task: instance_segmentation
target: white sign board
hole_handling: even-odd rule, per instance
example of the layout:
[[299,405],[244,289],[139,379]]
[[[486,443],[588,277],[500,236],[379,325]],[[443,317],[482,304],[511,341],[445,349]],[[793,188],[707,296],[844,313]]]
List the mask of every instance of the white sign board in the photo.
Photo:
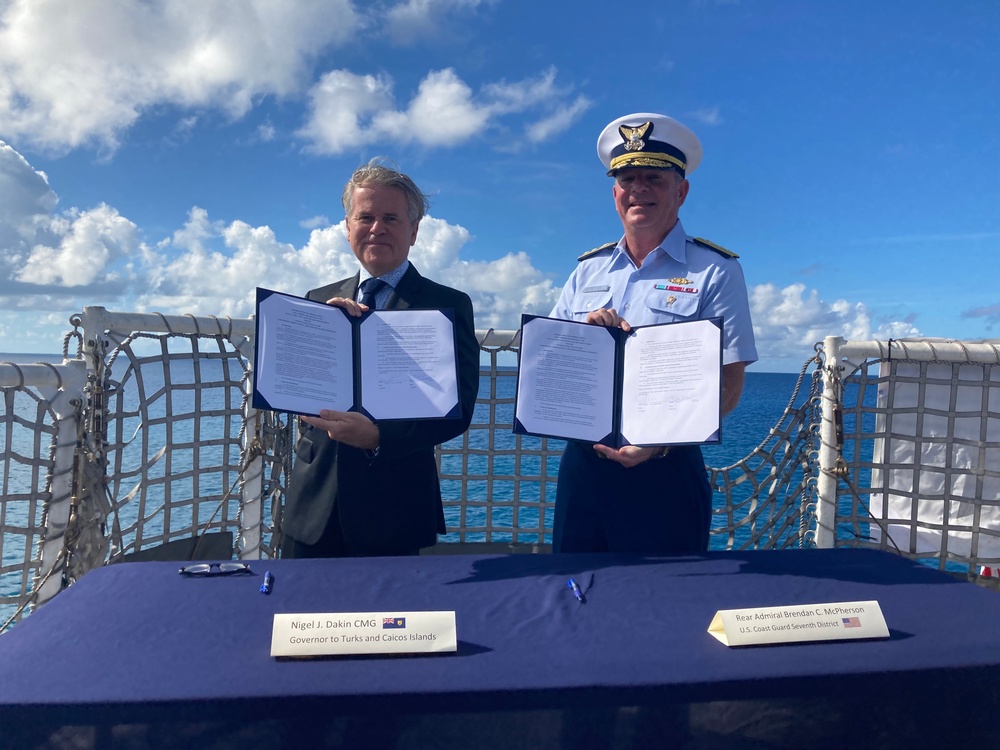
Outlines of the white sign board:
[[889,638],[889,632],[877,601],[848,602],[725,610],[716,613],[707,631],[728,647],[816,641],[883,638]]
[[293,614],[279,613],[274,615],[271,648],[271,657],[308,657],[342,655],[428,653],[453,652],[457,650],[455,611],[436,611],[414,612],[387,611],[382,612]]

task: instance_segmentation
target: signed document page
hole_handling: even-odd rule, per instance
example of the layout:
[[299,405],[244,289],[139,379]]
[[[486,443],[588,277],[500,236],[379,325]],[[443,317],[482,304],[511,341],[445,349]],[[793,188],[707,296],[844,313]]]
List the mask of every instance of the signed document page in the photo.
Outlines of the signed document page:
[[354,361],[352,344],[353,334],[350,318],[341,309],[296,297],[275,293],[264,297],[258,289],[256,359],[254,377],[255,407],[317,416],[321,408],[349,411],[354,403]]
[[598,442],[615,432],[614,416],[615,340],[607,328],[551,318],[526,316],[522,325],[515,418],[524,431],[531,434]]
[[717,320],[698,320],[689,322],[636,328],[626,340],[623,373],[622,432],[625,442],[635,445],[702,443],[717,440],[721,422],[721,327]]
[[718,442],[721,424],[721,361],[722,324],[720,319],[697,320],[638,327],[629,332],[575,321],[523,315],[513,432],[600,443],[616,447],[625,445],[660,446]]
[[375,312],[362,320],[360,338],[361,408],[374,419],[393,419],[404,413],[409,418],[425,418],[446,417],[457,408],[459,403],[454,325],[452,319],[440,310],[388,310]]
[[355,319],[337,306],[258,288],[253,397],[253,407],[316,416],[321,410],[360,411],[375,420],[445,418],[460,417],[454,318],[453,310],[381,310]]

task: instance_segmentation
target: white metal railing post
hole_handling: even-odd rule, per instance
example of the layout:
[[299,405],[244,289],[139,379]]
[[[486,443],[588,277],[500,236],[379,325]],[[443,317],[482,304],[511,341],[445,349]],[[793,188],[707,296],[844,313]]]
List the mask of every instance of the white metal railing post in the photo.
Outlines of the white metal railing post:
[[[250,393],[246,394],[242,451],[244,458],[251,457],[245,467],[242,485],[242,510],[239,528],[240,537],[238,547],[241,559],[260,559],[263,521],[263,500],[265,464],[259,427],[260,423],[257,410],[250,404]],[[254,352],[243,351],[249,362],[250,376],[246,381],[248,390],[252,390]]]
[[[39,578],[43,583],[37,591],[37,603],[41,604],[55,596],[63,587],[62,575],[52,574],[53,568],[60,560],[63,549],[67,542],[66,535],[75,500],[73,483],[76,466],[77,440],[77,425],[82,413],[82,405],[87,378],[86,364],[79,360],[67,360],[58,369],[57,383],[38,385],[39,392],[48,402],[57,419],[52,466],[50,470],[49,501],[46,518],[45,536],[41,546]],[[50,367],[53,372],[58,368]]]
[[839,418],[842,395],[841,390],[841,373],[843,368],[840,362],[840,347],[845,341],[840,337],[825,337],[823,346],[825,361],[823,369],[823,387],[822,392],[819,461],[819,476],[817,481],[816,533],[815,540],[817,548],[831,548],[835,545],[838,475],[840,428]]

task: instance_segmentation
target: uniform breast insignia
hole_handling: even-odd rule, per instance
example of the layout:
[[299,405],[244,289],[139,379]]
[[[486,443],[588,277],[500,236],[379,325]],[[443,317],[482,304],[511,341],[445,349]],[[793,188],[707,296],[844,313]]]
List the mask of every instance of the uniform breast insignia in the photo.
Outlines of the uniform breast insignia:
[[590,250],[577,257],[579,262],[594,256],[603,251],[612,249],[616,247],[618,243],[616,242],[612,242]]
[[[698,294],[699,288],[683,285],[692,283],[691,280],[684,278],[674,278],[669,280],[671,284],[656,284],[654,288],[659,291],[664,291],[679,292],[689,294]],[[671,296],[670,300],[676,299]]]
[[676,277],[668,279],[671,284],[675,284],[686,285],[691,283],[691,280],[684,277]]
[[729,258],[739,258],[740,256],[736,253],[716,244],[702,238],[693,238],[693,241],[697,244],[710,249]]

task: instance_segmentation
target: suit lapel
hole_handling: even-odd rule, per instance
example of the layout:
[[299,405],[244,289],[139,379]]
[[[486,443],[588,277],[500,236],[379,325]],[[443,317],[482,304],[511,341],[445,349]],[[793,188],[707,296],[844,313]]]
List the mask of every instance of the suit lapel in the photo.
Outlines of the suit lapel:
[[350,299],[356,298],[360,280],[360,271],[353,276],[338,282],[333,283],[308,292],[307,298],[324,302],[333,297],[344,297]]
[[394,289],[387,302],[386,309],[409,309],[418,303],[423,279],[411,263],[401,280]]

